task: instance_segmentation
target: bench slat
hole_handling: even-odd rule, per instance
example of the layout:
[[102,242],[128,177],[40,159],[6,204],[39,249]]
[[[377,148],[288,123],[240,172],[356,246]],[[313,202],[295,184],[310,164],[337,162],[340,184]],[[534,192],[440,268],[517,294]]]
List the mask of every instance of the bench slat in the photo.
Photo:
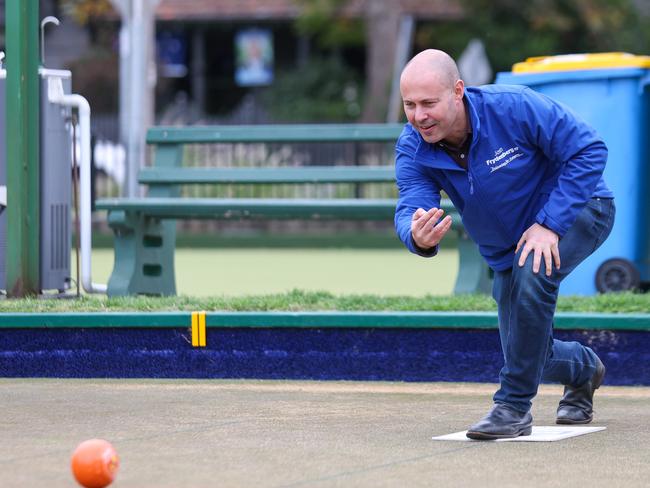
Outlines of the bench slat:
[[282,219],[304,218],[323,219],[351,219],[386,220],[392,218],[395,208],[395,201],[390,199],[332,199],[328,200],[308,199],[286,199],[238,198],[234,199],[206,198],[183,199],[179,198],[122,198],[100,200],[96,201],[96,208],[102,210],[120,210],[142,212],[148,216],[163,218],[255,219],[263,218]]
[[243,142],[247,143],[264,142],[359,142],[367,141],[388,142],[395,142],[404,128],[404,124],[311,124],[307,125],[288,124],[284,125],[219,126],[168,127],[162,126],[150,128],[147,133],[147,144],[176,143],[230,143]]
[[[141,212],[148,216],[160,218],[257,219],[261,218],[276,219],[290,219],[305,218],[333,220],[338,219],[367,220],[391,220],[394,216],[396,201],[392,199],[288,199],[238,198],[233,199],[211,198],[196,198],[192,199],[147,197],[149,198],[122,198],[97,200],[96,205],[97,210]],[[443,200],[443,208],[453,216],[455,224],[459,225],[460,221],[450,202]]]
[[251,167],[241,168],[145,168],[139,172],[139,182],[143,184],[206,184],[211,183],[232,184],[237,183],[254,184],[277,183],[352,183],[395,182],[394,166],[312,166],[310,167],[291,167],[273,168],[263,167],[255,168]]
[[[160,218],[186,218],[231,219],[296,219],[305,218],[329,220],[341,219],[362,220],[391,220],[395,213],[395,199],[358,199],[354,198],[318,199],[270,198],[195,198],[191,199],[175,198],[109,198],[97,201],[95,207],[99,210],[141,212],[148,216]],[[445,202],[444,208],[455,217],[458,217],[450,203]],[[453,218],[456,224],[460,224],[460,218]]]

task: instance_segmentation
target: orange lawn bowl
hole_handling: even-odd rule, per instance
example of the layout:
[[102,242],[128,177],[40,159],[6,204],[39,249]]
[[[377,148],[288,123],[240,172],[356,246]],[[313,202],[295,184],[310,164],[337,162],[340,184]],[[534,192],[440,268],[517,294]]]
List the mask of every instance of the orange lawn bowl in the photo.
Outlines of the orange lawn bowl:
[[117,473],[119,466],[119,459],[117,453],[113,447],[108,441],[100,439],[91,439],[80,443],[72,454],[71,463],[71,468],[74,476],[78,483],[86,488],[103,488],[109,485],[114,479]]

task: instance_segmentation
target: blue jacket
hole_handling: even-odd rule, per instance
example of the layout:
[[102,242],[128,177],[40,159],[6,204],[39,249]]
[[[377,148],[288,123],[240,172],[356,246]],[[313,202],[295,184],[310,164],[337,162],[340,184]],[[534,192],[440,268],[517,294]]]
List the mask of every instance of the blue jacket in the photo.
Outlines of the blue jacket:
[[461,169],[441,147],[425,142],[410,124],[406,125],[396,145],[396,176],[399,195],[395,218],[395,225],[398,236],[412,252],[424,256],[434,256],[438,251],[423,252],[413,242],[411,234],[412,214],[420,207],[426,210],[440,205],[440,190],[447,194],[462,217],[463,224],[470,237],[478,244],[480,253],[494,270],[501,271],[512,267],[516,244],[525,230],[536,222],[549,228],[562,237],[568,230],[587,201],[592,197],[614,198],[602,177],[607,158],[607,148],[595,131],[568,108],[525,86],[488,85],[466,88],[464,95],[472,129],[472,137],[468,160],[468,170]]

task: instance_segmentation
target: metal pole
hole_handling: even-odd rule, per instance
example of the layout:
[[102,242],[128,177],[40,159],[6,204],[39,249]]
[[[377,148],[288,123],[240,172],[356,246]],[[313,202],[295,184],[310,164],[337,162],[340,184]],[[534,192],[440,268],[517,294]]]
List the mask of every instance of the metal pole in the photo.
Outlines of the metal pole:
[[126,119],[128,130],[126,134],[127,174],[127,197],[139,197],[137,175],[143,160],[142,145],[143,105],[145,93],[145,83],[146,70],[144,53],[146,49],[143,45],[144,40],[143,31],[143,0],[132,0],[130,13],[129,52],[129,81],[129,98],[127,102],[127,115]]
[[126,184],[122,194],[131,197],[139,196],[140,191],[137,176],[140,168],[145,164],[145,136],[147,127],[153,123],[153,88],[156,79],[151,75],[154,47],[155,23],[155,9],[160,0],[111,0],[119,9],[122,20],[122,27],[120,31],[120,134],[121,143],[125,146],[127,158]]
[[39,185],[39,107],[40,101],[38,67],[39,61],[39,30],[39,0],[7,0],[5,7],[6,46],[7,50],[6,63],[7,73],[6,94],[6,134],[7,188],[7,237],[6,270],[7,293],[11,298],[37,294],[40,288],[39,261],[40,190]]

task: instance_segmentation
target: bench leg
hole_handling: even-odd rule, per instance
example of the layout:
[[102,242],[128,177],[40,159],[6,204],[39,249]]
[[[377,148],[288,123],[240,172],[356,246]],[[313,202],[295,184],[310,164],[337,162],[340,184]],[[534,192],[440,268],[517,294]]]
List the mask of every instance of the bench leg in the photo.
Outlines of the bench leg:
[[176,226],[175,220],[160,220],[146,217],[139,212],[113,211],[108,214],[108,222],[114,233],[114,268],[108,283],[108,296],[145,295],[163,296],[176,294],[174,263],[174,257]]
[[460,231],[458,243],[459,257],[459,269],[457,278],[454,289],[454,294],[473,293],[483,293],[490,294],[492,286],[492,275],[491,271],[478,251],[476,244],[470,239],[464,231]]

